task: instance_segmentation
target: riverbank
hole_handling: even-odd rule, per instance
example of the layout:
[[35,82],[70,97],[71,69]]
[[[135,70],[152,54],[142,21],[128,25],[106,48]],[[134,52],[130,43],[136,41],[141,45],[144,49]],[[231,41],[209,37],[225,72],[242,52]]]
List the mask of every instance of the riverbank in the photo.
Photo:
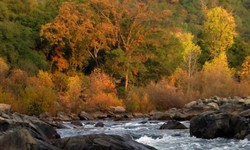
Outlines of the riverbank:
[[[19,148],[28,149],[76,149],[96,147],[109,149],[113,148],[140,149],[155,149],[139,143],[134,140],[141,142],[146,138],[155,139],[160,139],[164,138],[165,134],[169,135],[169,131],[160,131],[160,129],[168,129],[169,120],[191,120],[191,126],[196,128],[189,127],[189,122],[181,126],[184,131],[180,134],[179,129],[173,128],[179,132],[171,132],[171,136],[185,136],[187,139],[187,134],[198,137],[211,139],[219,137],[230,138],[248,139],[250,134],[249,130],[250,106],[250,98],[242,98],[238,97],[230,98],[225,98],[213,97],[208,99],[202,99],[186,104],[183,108],[179,109],[173,108],[165,112],[150,112],[149,114],[135,113],[128,113],[125,109],[120,107],[118,108],[115,107],[108,112],[102,112],[88,113],[83,111],[78,114],[68,114],[60,111],[54,118],[48,113],[42,113],[39,117],[29,116],[15,112],[12,112],[10,106],[5,104],[0,104],[0,130],[1,134],[0,139],[0,145],[5,149],[15,149]],[[226,134],[228,130],[232,131],[228,136],[225,134],[220,135],[216,133],[221,133],[223,128]],[[205,126],[206,130],[203,129],[204,125],[202,125],[204,117],[207,122],[204,124],[209,125],[217,125],[215,126]],[[134,122],[135,118],[140,118],[138,122]],[[211,131],[217,131],[211,136]],[[207,131],[203,133],[199,131]],[[208,132],[209,136],[205,136]],[[199,134],[205,135],[201,137]],[[145,141],[142,143],[147,144]]]
[[106,149],[121,149],[151,150],[155,150],[155,148],[134,141],[131,137],[127,136],[109,135],[103,134],[99,134],[83,135],[65,138],[60,138],[60,136],[57,132],[55,128],[48,124],[42,121],[36,117],[24,115],[19,113],[4,112],[0,112],[0,145],[1,149],[8,150],[25,150],[29,149],[30,150],[53,150],[68,149],[72,150],[87,149],[91,150]]

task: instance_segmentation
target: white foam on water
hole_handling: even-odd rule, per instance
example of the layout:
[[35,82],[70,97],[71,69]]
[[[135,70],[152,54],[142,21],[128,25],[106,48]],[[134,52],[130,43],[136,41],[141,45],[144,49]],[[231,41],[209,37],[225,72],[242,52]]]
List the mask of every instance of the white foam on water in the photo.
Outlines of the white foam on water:
[[157,138],[155,139],[148,136],[144,136],[136,140],[137,142],[149,145],[156,148],[160,150],[198,150],[202,149],[207,150],[250,150],[250,141],[246,140],[229,140],[221,138],[214,139],[210,140],[204,139],[200,139],[193,137],[183,136],[185,137],[175,137],[167,135],[165,135],[161,138]]

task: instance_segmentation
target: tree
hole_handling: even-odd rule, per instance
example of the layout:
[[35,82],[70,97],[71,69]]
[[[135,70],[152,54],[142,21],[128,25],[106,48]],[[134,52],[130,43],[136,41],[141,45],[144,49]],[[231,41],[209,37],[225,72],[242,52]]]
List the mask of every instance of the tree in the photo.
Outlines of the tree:
[[[20,68],[25,71],[29,74],[35,75],[40,68],[44,70],[48,69],[48,64],[45,57],[41,54],[36,51],[37,45],[36,41],[38,38],[39,32],[34,28],[40,27],[40,24],[35,21],[30,17],[36,12],[41,12],[40,7],[38,7],[38,3],[41,3],[36,0],[24,0],[20,1],[6,0],[2,0],[0,3],[0,47],[1,51],[0,52],[0,56],[4,58],[9,64],[11,68]],[[36,20],[42,20],[46,17],[40,13],[40,15],[36,16]]]
[[85,66],[90,58],[94,59],[97,66],[98,66],[98,54],[100,50],[110,50],[110,46],[113,45],[113,31],[115,27],[102,16],[96,13],[94,6],[94,1],[90,1],[89,3],[78,4],[71,2],[64,2],[60,8],[58,16],[51,22],[43,26],[40,34],[42,38],[47,40],[52,47],[51,57],[53,62],[55,63],[59,71],[64,71],[62,70],[71,71],[75,71],[80,68],[80,70]]
[[211,53],[213,57],[216,57],[221,54],[219,53],[226,52],[227,49],[231,47],[234,41],[234,37],[236,34],[235,28],[236,28],[234,17],[224,9],[221,7],[215,7],[207,12],[206,17],[206,21],[204,24],[204,39],[207,46],[210,50]]
[[89,2],[82,4],[76,4],[71,2],[65,3],[60,7],[59,15],[51,22],[42,27],[41,36],[47,40],[53,48],[52,55],[52,59],[56,64],[59,70],[75,70],[84,66],[84,62],[91,58],[94,59],[98,67],[98,54],[101,50],[108,52],[111,50],[121,50],[126,58],[124,62],[122,62],[121,70],[125,70],[121,77],[124,79],[124,88],[127,90],[131,74],[136,73],[136,70],[134,64],[138,66],[141,62],[145,61],[147,57],[145,49],[140,49],[140,46],[146,43],[146,36],[156,31],[156,26],[159,15],[150,8],[150,2],[141,2],[133,0],[116,1],[110,0],[90,0]]
[[51,58],[57,67],[59,71],[68,70],[76,70],[77,67],[82,67],[84,60],[88,59],[89,55],[87,51],[85,51],[86,45],[84,38],[85,34],[89,28],[92,28],[92,24],[90,23],[90,19],[85,16],[92,17],[91,13],[86,9],[85,11],[83,4],[77,4],[70,2],[68,2],[61,5],[58,16],[51,22],[44,25],[41,30],[40,34],[42,38],[46,39],[53,48],[53,50],[51,53]]
[[190,90],[190,81],[195,71],[197,71],[197,62],[199,57],[201,53],[200,47],[199,46],[194,44],[193,41],[194,36],[190,33],[183,33],[179,32],[177,35],[179,38],[182,45],[184,49],[183,53],[183,57],[184,63],[183,61],[184,66],[184,70],[188,71],[187,72],[188,83],[187,88],[187,92],[191,91]]
[[176,36],[178,36],[184,49],[183,53],[184,67],[186,71],[187,69],[188,74],[188,78],[190,78],[197,69],[197,63],[199,56],[201,53],[201,51],[199,46],[193,43],[193,40],[194,36],[190,33],[180,33]]
[[229,48],[227,52],[228,62],[231,68],[232,67],[237,69],[241,68],[241,64],[243,63],[245,56],[246,58],[249,54],[250,56],[250,44],[249,44],[242,39],[243,38],[237,37],[235,38],[234,39],[234,43],[231,48]]
[[[130,81],[132,76],[138,73],[138,69],[141,64],[146,61],[149,56],[148,55],[147,49],[143,49],[141,46],[149,41],[145,38],[150,34],[155,33],[157,28],[157,21],[161,19],[159,12],[153,11],[150,7],[150,3],[145,1],[126,0],[122,1],[104,0],[92,0],[93,4],[92,4],[95,9],[97,14],[105,18],[107,22],[111,23],[114,28],[113,32],[109,34],[114,35],[115,39],[114,44],[114,50],[110,53],[114,53],[113,58],[114,62],[121,61],[123,62],[115,63],[115,65],[120,64],[120,69],[122,73],[121,75],[124,82],[124,86],[126,92]],[[123,57],[125,59],[119,59]]]

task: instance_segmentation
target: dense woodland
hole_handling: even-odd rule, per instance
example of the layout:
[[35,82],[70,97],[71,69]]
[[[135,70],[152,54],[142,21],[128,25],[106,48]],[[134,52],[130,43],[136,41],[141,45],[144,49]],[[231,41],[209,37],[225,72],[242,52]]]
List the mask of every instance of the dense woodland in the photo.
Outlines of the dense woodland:
[[174,107],[180,107],[184,104],[195,99],[216,96],[226,97],[233,96],[250,96],[250,0],[0,0],[0,103],[11,103],[13,110],[32,115],[37,115],[43,112],[49,112],[55,115],[57,111],[77,113],[82,110],[89,111],[106,111],[112,106],[124,106],[130,112],[148,112],[152,110],[164,110]]

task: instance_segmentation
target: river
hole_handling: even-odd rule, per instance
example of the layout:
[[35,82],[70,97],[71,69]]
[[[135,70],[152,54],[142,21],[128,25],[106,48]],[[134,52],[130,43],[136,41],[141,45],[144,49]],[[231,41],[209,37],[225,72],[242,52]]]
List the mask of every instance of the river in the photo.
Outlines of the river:
[[[165,123],[162,121],[157,121],[149,120],[151,121],[140,119],[136,119],[129,121],[107,121],[103,120],[93,121],[82,121],[83,127],[81,128],[76,128],[68,122],[63,122],[64,125],[71,129],[58,129],[57,132],[63,137],[67,137],[79,135],[94,134],[104,133],[107,134],[112,134],[124,136],[128,136],[128,135],[132,136],[134,140],[141,143],[149,145],[157,149],[162,150],[250,150],[250,141],[246,140],[238,140],[218,138],[209,140],[205,139],[201,139],[193,137],[190,137],[189,133],[189,129],[181,130],[159,130],[160,126]],[[98,127],[94,127],[95,123],[99,121],[103,122],[106,125],[102,128]],[[185,126],[189,127],[189,122],[185,121],[187,122],[182,122]]]

